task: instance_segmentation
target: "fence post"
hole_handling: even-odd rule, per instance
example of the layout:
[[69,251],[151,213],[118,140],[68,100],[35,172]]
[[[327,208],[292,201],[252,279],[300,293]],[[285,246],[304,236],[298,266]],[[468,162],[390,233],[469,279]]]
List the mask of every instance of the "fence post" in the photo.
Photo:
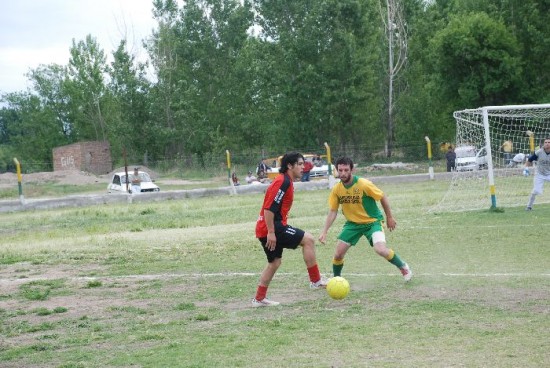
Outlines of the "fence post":
[[25,203],[25,201],[22,190],[22,181],[21,166],[17,158],[12,159],[14,160],[16,167],[17,176],[18,180],[18,186],[19,198],[22,205],[26,204]]
[[425,136],[425,138],[427,145],[427,151],[429,163],[429,176],[432,181],[434,178],[434,172],[432,160],[432,153],[431,142],[428,136]]

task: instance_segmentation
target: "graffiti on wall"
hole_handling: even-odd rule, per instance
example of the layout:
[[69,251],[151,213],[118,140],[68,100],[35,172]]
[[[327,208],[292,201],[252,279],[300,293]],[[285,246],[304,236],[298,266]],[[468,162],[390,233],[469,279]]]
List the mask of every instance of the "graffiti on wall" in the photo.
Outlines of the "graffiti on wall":
[[63,168],[67,168],[74,169],[75,167],[75,161],[73,156],[69,156],[67,157],[61,157],[61,167]]

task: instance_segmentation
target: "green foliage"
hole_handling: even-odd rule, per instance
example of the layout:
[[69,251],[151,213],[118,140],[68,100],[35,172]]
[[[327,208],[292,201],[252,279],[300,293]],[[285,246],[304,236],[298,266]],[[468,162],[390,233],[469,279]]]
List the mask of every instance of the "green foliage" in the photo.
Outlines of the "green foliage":
[[[69,64],[39,66],[28,74],[32,87],[29,91],[4,95],[0,112],[0,170],[10,164],[15,155],[28,171],[43,171],[52,169],[52,151],[54,147],[87,140],[109,140],[116,167],[123,165],[122,152],[126,150],[128,160],[137,163],[159,162],[174,170],[190,160],[206,169],[223,161],[225,150],[245,152],[255,159],[238,162],[247,165],[266,153],[279,154],[290,149],[319,152],[328,141],[335,152],[370,157],[389,148],[393,155],[417,156],[427,134],[435,143],[454,140],[455,128],[452,111],[486,105],[548,102],[550,98],[550,59],[550,24],[547,20],[548,4],[535,0],[402,1],[407,31],[407,63],[396,79],[394,109],[388,112],[388,50],[384,44],[383,2],[372,0],[252,0],[241,2],[230,0],[193,0],[189,1],[155,0],[152,11],[158,25],[145,42],[151,65],[141,63],[130,53],[125,39],[112,51],[113,61],[108,65],[106,54],[92,34],[71,43]],[[386,140],[390,121],[394,128],[395,146]],[[151,69],[154,78],[146,78]]]
[[518,44],[511,31],[507,29],[503,22],[496,21],[484,12],[460,15],[452,17],[447,27],[435,35],[431,42],[435,51],[434,58],[435,69],[441,78],[440,89],[443,96],[459,103],[463,106],[472,106],[499,105],[518,100],[517,89],[521,74],[521,65]]
[[105,107],[110,98],[105,81],[108,68],[106,62],[106,55],[92,35],[87,35],[85,39],[80,41],[73,40],[70,50],[71,56],[67,70],[67,78],[65,86],[70,97],[71,114],[70,119],[75,128],[73,134],[80,140],[107,140],[107,117]]
[[114,59],[109,70],[110,80],[108,88],[112,97],[109,101],[108,137],[111,144],[112,157],[121,157],[123,148],[127,149],[126,154],[130,157],[138,156],[142,153],[148,153],[154,145],[155,135],[154,127],[151,123],[148,94],[150,89],[150,83],[145,79],[146,65],[136,62],[126,49],[126,41],[122,41],[113,54]]

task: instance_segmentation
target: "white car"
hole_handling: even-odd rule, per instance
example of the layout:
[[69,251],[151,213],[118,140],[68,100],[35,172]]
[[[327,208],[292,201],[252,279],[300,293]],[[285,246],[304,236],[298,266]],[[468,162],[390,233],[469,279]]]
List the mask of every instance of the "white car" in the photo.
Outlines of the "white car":
[[[109,193],[114,192],[127,192],[131,191],[131,183],[127,183],[126,172],[115,172],[107,188]],[[141,188],[141,192],[159,192],[160,188],[155,184],[147,172],[139,171],[139,176],[141,180],[140,186]],[[133,172],[129,172],[129,175],[133,175]]]
[[[307,161],[311,161],[314,165],[310,172],[310,178],[319,178],[328,177],[329,167],[328,163],[326,161],[326,156],[322,156],[311,154],[304,154],[304,159]],[[268,171],[267,175],[270,180],[272,180],[279,174],[280,162],[283,156],[279,156],[278,158],[270,158],[263,161],[268,165]],[[337,174],[335,166],[331,163],[331,173],[336,178]],[[319,160],[314,160],[316,156]]]
[[486,147],[477,150],[475,146],[469,145],[464,146],[458,146],[455,148],[456,158],[456,172],[465,171],[471,171],[483,169],[487,167]]
[[[307,155],[304,155],[306,159],[311,161],[315,163],[314,164],[314,167],[311,169],[310,174],[310,178],[327,177],[328,177],[329,173],[329,166],[327,162],[322,158],[318,161],[314,162],[313,158],[311,157],[307,157]],[[335,166],[331,164],[331,174],[336,177],[336,170]]]

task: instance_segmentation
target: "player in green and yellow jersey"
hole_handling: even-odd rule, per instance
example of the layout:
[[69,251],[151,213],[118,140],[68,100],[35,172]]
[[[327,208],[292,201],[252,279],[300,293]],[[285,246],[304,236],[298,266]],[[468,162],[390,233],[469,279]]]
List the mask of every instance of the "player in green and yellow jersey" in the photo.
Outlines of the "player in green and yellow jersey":
[[352,174],[353,162],[349,157],[341,157],[336,162],[336,167],[340,180],[333,188],[329,196],[329,212],[326,219],[324,228],[319,238],[320,242],[325,244],[327,233],[337,216],[339,206],[342,206],[342,211],[347,221],[339,235],[333,260],[333,270],[334,276],[340,276],[344,263],[344,256],[351,246],[355,246],[362,236],[366,237],[376,252],[398,268],[406,281],[412,279],[412,272],[409,266],[392,249],[387,247],[384,230],[384,217],[378,206],[377,202],[381,203],[386,219],[386,226],[391,232],[395,229],[397,224],[392,214],[388,198],[377,186],[367,179],[358,177]]

